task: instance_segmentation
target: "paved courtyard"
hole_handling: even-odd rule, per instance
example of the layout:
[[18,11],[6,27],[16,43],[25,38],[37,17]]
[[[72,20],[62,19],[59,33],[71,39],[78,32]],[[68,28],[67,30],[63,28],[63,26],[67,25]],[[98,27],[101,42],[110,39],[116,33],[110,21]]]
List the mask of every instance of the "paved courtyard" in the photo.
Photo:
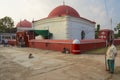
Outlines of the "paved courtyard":
[[[4,47],[0,46],[0,80],[119,80],[120,78],[120,74],[114,73],[116,74],[111,75],[111,74],[105,71],[104,59],[104,55],[85,54],[76,55],[70,54],[63,54],[60,52],[45,50],[36,49],[32,48],[26,48],[8,47]],[[116,59],[116,67],[114,68],[120,67],[120,53],[118,50],[118,55]],[[28,56],[31,52],[35,58],[29,59]]]

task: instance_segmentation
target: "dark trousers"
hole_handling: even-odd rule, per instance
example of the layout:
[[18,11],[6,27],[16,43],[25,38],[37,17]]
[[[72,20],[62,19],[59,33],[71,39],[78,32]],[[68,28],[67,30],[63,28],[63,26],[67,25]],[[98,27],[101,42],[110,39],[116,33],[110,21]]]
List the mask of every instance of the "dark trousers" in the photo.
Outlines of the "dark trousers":
[[107,62],[110,73],[114,73],[114,60],[109,60],[108,58]]

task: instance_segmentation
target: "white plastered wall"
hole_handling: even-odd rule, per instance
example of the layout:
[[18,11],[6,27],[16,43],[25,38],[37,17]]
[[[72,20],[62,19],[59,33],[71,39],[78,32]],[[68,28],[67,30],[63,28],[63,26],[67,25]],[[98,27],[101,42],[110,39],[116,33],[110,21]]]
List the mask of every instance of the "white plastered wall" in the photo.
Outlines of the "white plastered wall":
[[51,31],[49,32],[53,34],[52,40],[53,39],[67,39],[66,35],[67,37],[66,32],[66,18],[64,17],[55,17],[57,18],[53,18],[40,20],[36,22],[34,22],[33,26],[34,24],[34,29],[37,30],[48,30]]
[[95,24],[80,18],[68,17],[67,18],[67,38],[70,39],[77,39],[81,40],[81,32],[84,31],[85,33],[85,39],[94,39],[95,37]]
[[85,33],[85,39],[94,39],[95,37],[95,24],[80,18],[76,18],[68,16],[63,16],[65,17],[58,17],[54,18],[44,19],[34,22],[34,23],[33,25],[35,30],[46,30],[46,29],[50,31],[52,34],[53,32],[53,38],[51,39],[77,39],[81,40],[81,35],[82,29]]

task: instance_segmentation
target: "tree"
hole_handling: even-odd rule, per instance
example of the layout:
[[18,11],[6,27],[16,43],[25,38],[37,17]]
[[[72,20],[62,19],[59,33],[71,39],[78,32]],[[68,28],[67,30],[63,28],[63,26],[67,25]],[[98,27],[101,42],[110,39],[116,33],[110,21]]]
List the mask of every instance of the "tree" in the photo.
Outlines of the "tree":
[[97,33],[100,29],[100,24],[98,24],[97,27]]
[[120,38],[120,23],[117,24],[118,35]]
[[115,34],[117,39],[117,37],[120,37],[120,23],[118,23],[115,29],[114,27],[114,30],[117,31],[119,32],[116,34]]
[[1,33],[5,32],[5,28],[6,29],[2,22],[1,18],[0,20],[0,33]]
[[95,38],[98,38],[98,33],[100,29],[100,24],[97,24],[97,28],[95,32]]
[[3,33],[11,30],[14,26],[14,22],[12,18],[10,17],[6,17],[8,16],[5,17],[0,19],[0,33]]
[[120,23],[118,23],[116,27],[118,28],[116,29],[120,29]]

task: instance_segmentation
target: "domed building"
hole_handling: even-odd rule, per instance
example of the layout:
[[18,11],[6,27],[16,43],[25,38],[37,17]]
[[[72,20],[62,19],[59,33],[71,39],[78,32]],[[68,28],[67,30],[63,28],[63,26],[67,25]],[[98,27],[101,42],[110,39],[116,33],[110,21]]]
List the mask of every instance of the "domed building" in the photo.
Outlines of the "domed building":
[[51,34],[52,32],[52,37],[48,37],[50,38],[53,39],[66,39],[64,40],[71,39],[80,39],[78,40],[85,39],[94,39],[95,37],[95,22],[92,21],[85,18],[81,17],[77,11],[71,7],[66,5],[61,5],[59,6],[54,9],[49,13],[48,17],[38,20],[33,22],[33,26],[35,30],[48,30]]
[[25,19],[22,21],[21,21],[16,25],[17,31],[21,31],[30,30],[34,29],[32,27],[32,23]]

